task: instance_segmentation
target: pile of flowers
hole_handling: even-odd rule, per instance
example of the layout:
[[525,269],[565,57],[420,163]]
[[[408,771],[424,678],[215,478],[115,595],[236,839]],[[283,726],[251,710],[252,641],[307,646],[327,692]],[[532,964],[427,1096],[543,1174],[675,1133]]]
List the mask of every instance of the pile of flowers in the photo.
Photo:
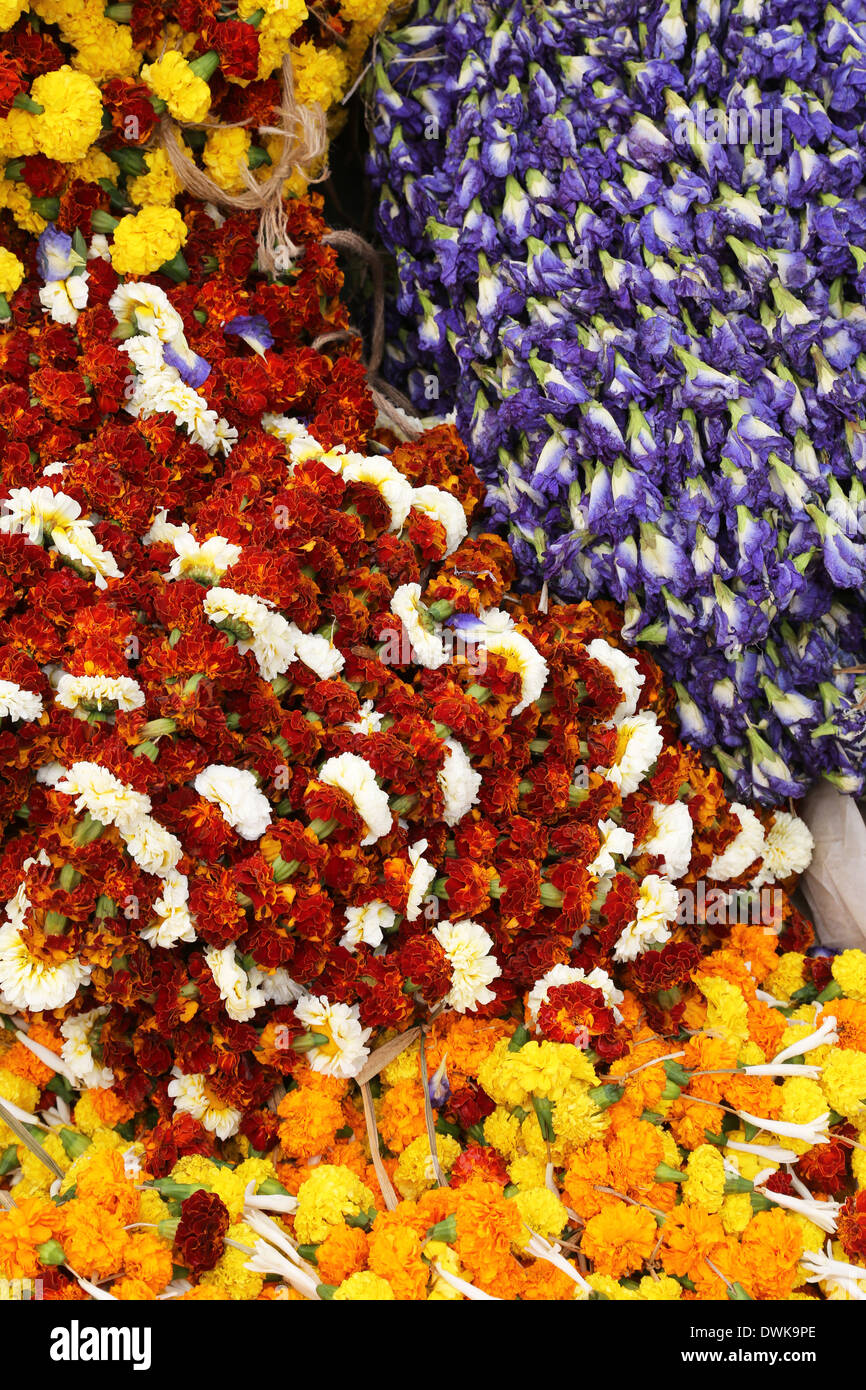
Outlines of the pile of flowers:
[[444,2],[420,5],[410,24],[379,45],[369,173],[380,190],[379,229],[397,259],[400,289],[390,364],[422,409],[451,408],[487,487],[487,518],[508,535],[528,589],[544,578],[564,597],[605,596],[625,604],[627,638],[656,646],[665,672],[675,680],[682,731],[696,745],[711,750],[738,795],[773,804],[802,793],[819,771],[847,792],[863,787],[866,535],[863,470],[866,225],[857,192],[862,176],[861,91],[866,31],[858,3],[698,4],[688,25],[679,0],[620,0],[611,6]]
[[[325,0],[309,7],[302,0],[241,0],[230,15],[204,0],[181,0],[153,6],[148,0],[106,6],[96,0],[10,0],[0,8],[0,153],[5,168],[0,184],[0,205],[25,233],[40,233],[50,221],[68,233],[114,232],[112,254],[118,272],[145,276],[167,262],[181,279],[187,234],[181,182],[167,152],[163,126],[170,125],[185,157],[230,196],[271,177],[295,131],[281,123],[285,64],[290,70],[296,103],[335,112],[356,79],[371,38],[386,17],[387,0]],[[285,192],[297,194],[324,171],[322,156],[315,167],[290,169]],[[0,293],[12,290],[7,267],[0,262]]]
[[[0,1036],[0,1095],[8,1121],[15,1106],[41,1109],[28,1126],[0,1127],[0,1170],[15,1174],[14,1206],[0,1212],[0,1274],[39,1282],[43,1298],[357,1300],[862,1300],[866,1295],[864,1088],[866,1084],[866,954],[851,949],[835,957],[778,950],[778,937],[739,923],[696,970],[682,1027],[675,1037],[656,1032],[630,988],[608,996],[568,967],[548,972],[509,1017],[473,1020],[451,1010],[431,1023],[422,1040],[408,1034],[380,1049],[371,1126],[350,1081],[304,1064],[288,1081],[261,1149],[242,1136],[215,1149],[214,1137],[188,1115],[149,1126],[123,1118],[92,1076],[76,1101],[65,1074],[85,1048],[67,1026],[61,1055],[55,1025],[45,1019]],[[594,1010],[612,1013],[620,1047],[614,1061],[569,1039],[568,1028]]]

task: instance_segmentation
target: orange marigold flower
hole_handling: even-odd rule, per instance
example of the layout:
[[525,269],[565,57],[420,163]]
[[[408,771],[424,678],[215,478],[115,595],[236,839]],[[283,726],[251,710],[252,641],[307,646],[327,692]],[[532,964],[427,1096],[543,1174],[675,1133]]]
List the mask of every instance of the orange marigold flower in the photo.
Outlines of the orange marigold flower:
[[352,1274],[367,1268],[368,1236],[361,1228],[335,1224],[331,1229],[325,1239],[317,1248],[317,1265],[320,1279],[323,1283],[338,1285]]
[[[16,1041],[3,1057],[2,1064],[3,1068],[37,1085],[41,1091],[55,1075],[55,1069],[45,1063],[22,1042]],[[40,1044],[59,1055],[63,1040],[57,1028],[50,1023],[37,1020],[31,1023],[28,1029],[28,1037],[33,1041]]]
[[841,998],[833,1000],[828,1009],[836,1018],[839,1036],[839,1045],[844,1048],[859,1051],[866,1051],[866,1005],[852,999]]
[[696,1204],[680,1204],[668,1215],[664,1224],[660,1256],[666,1272],[675,1276],[687,1276],[696,1281],[705,1276],[705,1260],[708,1256],[716,1264],[714,1257],[726,1246],[726,1235],[720,1219]]
[[625,1090],[621,1103],[639,1116],[645,1109],[656,1110],[667,1082],[662,1062],[656,1065],[645,1065],[655,1058],[667,1056],[672,1049],[670,1044],[647,1031],[625,1056],[614,1061],[609,1070],[610,1081],[620,1077],[626,1077],[624,1082]]
[[134,1117],[134,1108],[111,1088],[104,1089],[94,1088],[87,1092],[91,1107],[102,1125],[106,1128],[114,1128],[118,1125],[124,1124]]
[[282,1147],[287,1156],[300,1159],[308,1159],[322,1153],[333,1144],[335,1134],[343,1125],[342,1107],[339,1098],[303,1086],[288,1093],[280,1102],[277,1113],[283,1118],[278,1131]]
[[395,1153],[400,1153],[415,1139],[426,1132],[423,1092],[420,1081],[404,1080],[390,1087],[382,1099],[377,1119],[380,1132],[388,1147]]
[[126,1245],[129,1239],[118,1216],[107,1211],[96,1198],[77,1199],[58,1209],[62,1216],[62,1231],[61,1242],[69,1265],[80,1275],[89,1279],[104,1279],[119,1272],[123,1266]]
[[639,1269],[652,1253],[658,1238],[658,1228],[652,1213],[643,1207],[621,1204],[615,1208],[607,1208],[590,1218],[585,1227],[581,1244],[582,1251],[593,1263],[596,1272],[616,1278]]
[[781,1049],[786,1031],[786,1021],[780,1011],[759,1000],[747,1001],[747,1018],[750,1039],[757,1044],[768,1060],[772,1058]]
[[110,1291],[115,1298],[125,1301],[153,1301],[157,1297],[154,1289],[149,1283],[139,1278],[128,1276],[112,1284]]
[[684,1148],[691,1149],[707,1142],[706,1130],[716,1134],[720,1133],[725,1112],[718,1106],[689,1101],[684,1093],[673,1104],[669,1113],[669,1126],[677,1144]]
[[514,1029],[514,1023],[500,1019],[477,1019],[468,1015],[449,1013],[436,1020],[431,1029],[426,1048],[429,1071],[434,1070],[440,1064],[444,1053],[448,1053],[448,1071],[453,1083],[455,1076],[474,1077],[480,1065],[490,1053],[501,1038],[512,1036]]
[[563,1199],[584,1219],[591,1217],[606,1207],[619,1204],[618,1199],[596,1190],[602,1186],[613,1186],[606,1147],[602,1141],[591,1141],[570,1157],[563,1181]]
[[546,1261],[534,1260],[524,1271],[522,1298],[528,1301],[574,1301],[576,1285],[570,1277]]
[[655,1184],[655,1171],[664,1158],[664,1145],[657,1127],[648,1122],[629,1117],[624,1117],[608,1140],[607,1149],[610,1178],[609,1185],[630,1195],[641,1196],[643,1192]]
[[460,1262],[470,1273],[471,1281],[482,1283],[494,1279],[499,1271],[504,1269],[510,1259],[512,1243],[519,1239],[522,1231],[522,1222],[519,1210],[515,1203],[504,1198],[498,1184],[477,1180],[472,1180],[458,1189],[457,1216],[457,1251]]
[[801,1280],[798,1264],[805,1248],[802,1229],[794,1217],[778,1208],[755,1214],[742,1236],[739,1245],[740,1281],[752,1298],[779,1301],[788,1299],[792,1290]]
[[721,1079],[725,1081],[724,1093],[727,1103],[732,1107],[756,1115],[772,1118],[780,1114],[782,1107],[782,1088],[776,1085],[773,1077],[749,1076],[739,1074]]
[[410,1227],[393,1219],[398,1213],[390,1213],[386,1216],[377,1218],[370,1236],[368,1262],[370,1270],[386,1279],[391,1286],[398,1300],[421,1300],[425,1298],[429,1267],[421,1260],[422,1238]]
[[700,963],[701,975],[724,979],[738,988],[743,994],[747,1001],[754,999],[757,986],[754,978],[747,967],[742,957],[732,950],[721,948],[704,957]]
[[777,954],[778,938],[765,930],[764,926],[738,924],[733,926],[726,942],[727,947],[748,962],[751,975],[759,985],[777,965]]
[[139,1211],[140,1197],[132,1179],[126,1176],[122,1153],[118,1150],[101,1150],[83,1164],[76,1180],[76,1193],[79,1198],[91,1198],[99,1203],[102,1208],[118,1217],[123,1226],[135,1221]]
[[124,1267],[126,1274],[135,1280],[144,1283],[155,1293],[161,1293],[172,1278],[173,1264],[171,1246],[154,1231],[143,1230],[130,1233],[124,1252]]
[[15,1208],[8,1210],[0,1210],[0,1273],[7,1278],[33,1277],[39,1272],[40,1264],[35,1248],[55,1236],[58,1223],[58,1210],[49,1199],[38,1197],[19,1197]]

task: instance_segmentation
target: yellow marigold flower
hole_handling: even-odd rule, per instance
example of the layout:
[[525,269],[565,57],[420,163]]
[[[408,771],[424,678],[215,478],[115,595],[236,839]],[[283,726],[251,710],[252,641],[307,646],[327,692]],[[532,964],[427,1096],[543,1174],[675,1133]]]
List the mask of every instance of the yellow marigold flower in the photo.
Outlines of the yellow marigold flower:
[[344,1216],[368,1211],[376,1206],[374,1194],[350,1169],[339,1165],[319,1164],[303,1184],[298,1193],[298,1207],[294,1218],[295,1234],[300,1244],[317,1244],[326,1237],[333,1225],[342,1223]]
[[845,996],[860,1001],[866,1001],[866,952],[854,949],[850,949],[833,958],[831,969],[834,980],[838,983]]
[[246,186],[241,169],[246,167],[251,140],[249,131],[241,127],[229,127],[208,132],[202,158],[207,172],[222,189],[233,194],[243,191]]
[[26,157],[37,153],[36,134],[36,115],[13,107],[5,118],[0,119],[0,152],[8,157]]
[[99,88],[89,76],[66,65],[40,75],[32,82],[31,99],[45,109],[35,119],[34,136],[38,150],[49,158],[68,163],[83,158],[100,133],[102,120],[102,104]]
[[370,1271],[361,1271],[351,1275],[338,1287],[333,1296],[334,1301],[396,1301],[395,1295],[389,1283],[384,1278]]
[[705,975],[695,977],[699,988],[707,999],[707,1026],[743,1042],[748,1038],[748,1010],[747,1003],[740,989],[722,977],[709,977]]
[[[35,1083],[4,1068],[0,1070],[0,1100],[8,1100],[14,1105],[30,1113],[34,1113],[39,1100],[40,1089]],[[6,1134],[12,1133],[4,1127]]]
[[11,213],[16,223],[22,230],[33,233],[41,233],[47,225],[47,221],[32,209],[29,195],[24,184],[18,184],[4,178],[0,183],[0,207],[6,207]]
[[145,152],[146,172],[130,180],[128,186],[130,198],[133,202],[142,207],[147,205],[170,206],[182,187],[164,149],[159,147]]
[[170,1210],[167,1203],[161,1196],[158,1191],[152,1188],[142,1188],[139,1193],[140,1202],[139,1203],[138,1220],[156,1224],[170,1216]]
[[[556,1100],[553,1110],[553,1125],[556,1135],[556,1141],[552,1148],[552,1154],[559,1161],[563,1161],[575,1149],[603,1136],[609,1127],[609,1118],[606,1112],[598,1109],[590,1095],[588,1087],[577,1084],[572,1086]],[[534,1112],[531,1119],[536,1119]]]
[[113,1129],[117,1124],[124,1123],[131,1119],[134,1112],[128,1104],[111,1089],[92,1088],[84,1092],[74,1108],[73,1114],[76,1126],[91,1137],[99,1130],[105,1128]]
[[508,1166],[508,1172],[512,1183],[523,1190],[545,1186],[546,1166],[543,1160],[533,1155],[526,1154],[515,1158]]
[[348,83],[348,69],[345,61],[336,48],[319,49],[309,40],[291,49],[296,99],[301,104],[308,105],[318,102],[325,112],[337,100],[341,98]]
[[186,241],[188,233],[181,214],[174,208],[150,206],[142,209],[138,214],[123,216],[114,232],[111,254],[112,264],[119,275],[148,275],[172,259]]
[[824,1096],[834,1110],[850,1119],[863,1113],[866,1099],[866,1053],[843,1048],[836,1048],[831,1050],[824,1063],[820,1084]]
[[499,1105],[483,1122],[484,1136],[487,1143],[505,1158],[514,1158],[517,1154],[520,1141],[520,1122],[518,1117]]
[[0,0],[0,30],[4,31],[12,27],[20,17],[27,5],[27,0]]
[[543,1185],[518,1192],[513,1199],[519,1210],[524,1226],[517,1243],[522,1249],[531,1241],[533,1233],[553,1242],[561,1233],[568,1220],[568,1215],[563,1203],[551,1190]]
[[418,1081],[420,1077],[420,1052],[417,1043],[407,1048],[391,1061],[380,1073],[380,1077],[384,1085],[391,1087],[402,1081]]
[[766,1059],[764,1054],[758,1044],[751,1040],[747,1040],[740,1049],[738,1056],[738,1063],[744,1066],[751,1065],[761,1065],[765,1063]]
[[782,1093],[782,1104],[781,1117],[784,1121],[805,1125],[827,1111],[827,1102],[821,1087],[817,1082],[804,1077],[786,1077],[781,1087]]
[[360,23],[377,29],[388,9],[387,0],[341,0],[339,8],[341,17],[353,23]]
[[95,182],[104,177],[116,183],[120,173],[119,166],[100,148],[93,146],[83,158],[71,164],[68,171],[70,180],[77,179],[88,182]]
[[[199,1284],[220,1286],[225,1290],[223,1296],[235,1301],[244,1301],[257,1298],[264,1284],[263,1276],[245,1268],[251,1257],[246,1251],[228,1245],[214,1268],[201,1276]],[[258,1238],[255,1232],[242,1221],[229,1226],[227,1237],[253,1250]]]
[[725,1197],[720,1210],[720,1214],[723,1227],[727,1234],[740,1234],[745,1230],[752,1218],[753,1212],[749,1193],[743,1193],[731,1194]]
[[677,1280],[670,1276],[665,1275],[654,1278],[650,1275],[646,1275],[639,1281],[638,1290],[641,1299],[649,1301],[677,1301],[682,1297],[683,1289]]
[[169,112],[176,120],[194,123],[204,121],[210,108],[211,96],[209,84],[196,74],[180,52],[171,48],[157,62],[141,67],[141,79],[156,96],[166,102]]
[[[57,1175],[28,1147],[19,1143],[18,1154],[19,1162],[24,1175],[34,1190],[47,1194]],[[46,1135],[41,1146],[43,1152],[55,1161],[65,1173],[71,1164],[58,1135],[51,1133]]]
[[137,73],[141,63],[141,55],[133,46],[132,34],[129,27],[105,20],[84,39],[75,43],[76,51],[72,60],[75,68],[85,73],[99,83],[115,78],[133,77]]
[[683,1186],[683,1197],[686,1202],[698,1204],[710,1212],[718,1212],[722,1207],[724,1198],[725,1173],[723,1156],[717,1148],[709,1144],[701,1144],[691,1151],[686,1166],[687,1180]]
[[[394,1182],[398,1190],[405,1199],[414,1201],[426,1190],[434,1185],[436,1181],[428,1137],[426,1133],[411,1142],[401,1153],[394,1171]],[[443,1174],[449,1173],[461,1152],[461,1144],[450,1136],[436,1134],[437,1155]]]
[[477,1070],[479,1083],[493,1100],[501,1104],[526,1108],[533,1095],[555,1101],[575,1079],[594,1086],[597,1081],[595,1071],[582,1050],[570,1044],[531,1041],[515,1052],[509,1052],[507,1040],[501,1039]]
[[851,1164],[853,1176],[858,1188],[866,1187],[866,1152],[862,1149],[851,1149]]
[[13,295],[24,279],[24,266],[13,253],[4,248],[0,248],[0,294],[7,297]]
[[622,1285],[615,1279],[608,1275],[590,1272],[587,1276],[587,1281],[595,1292],[608,1301],[640,1301],[640,1295],[636,1290],[627,1288]]
[[64,1177],[61,1184],[61,1194],[76,1184],[79,1175],[84,1167],[99,1153],[109,1150],[125,1149],[129,1147],[129,1143],[113,1130],[100,1127],[92,1133],[90,1146],[70,1164],[66,1162],[61,1164],[65,1170]]
[[[447,1272],[460,1278],[460,1265],[455,1249],[444,1242],[438,1241],[429,1241],[424,1248],[423,1253],[426,1258],[442,1267]],[[426,1301],[461,1301],[463,1295],[443,1278],[436,1270],[432,1268],[433,1279]]]
[[781,957],[775,970],[768,976],[764,987],[766,991],[778,999],[787,1001],[795,991],[803,987],[805,980],[805,955],[795,952],[788,952]]

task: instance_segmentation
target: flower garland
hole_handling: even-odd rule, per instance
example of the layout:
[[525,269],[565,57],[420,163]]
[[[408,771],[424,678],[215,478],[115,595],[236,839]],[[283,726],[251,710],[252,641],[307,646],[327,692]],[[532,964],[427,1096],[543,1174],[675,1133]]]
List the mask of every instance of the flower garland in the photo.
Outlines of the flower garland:
[[683,736],[711,751],[739,797],[775,804],[803,793],[819,772],[847,792],[863,788],[866,532],[862,472],[864,225],[856,191],[862,172],[862,126],[855,100],[866,41],[858,5],[700,4],[688,25],[679,0],[573,8],[422,1],[409,24],[379,45],[368,171],[379,190],[378,230],[398,259],[399,289],[390,364],[423,411],[451,409],[487,486],[488,520],[509,536],[526,588],[545,578],[561,596],[613,598],[626,606],[628,639],[653,646],[676,689]]

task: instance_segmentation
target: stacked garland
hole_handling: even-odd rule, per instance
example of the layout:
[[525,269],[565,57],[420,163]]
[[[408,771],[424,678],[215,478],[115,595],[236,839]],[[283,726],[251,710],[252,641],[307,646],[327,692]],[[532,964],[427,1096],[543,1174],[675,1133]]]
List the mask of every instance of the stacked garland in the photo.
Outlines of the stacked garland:
[[401,327],[391,366],[423,409],[450,407],[487,486],[487,518],[508,535],[527,588],[545,577],[562,596],[610,596],[626,606],[628,638],[653,645],[676,686],[681,727],[690,741],[712,751],[737,792],[772,804],[803,791],[818,772],[850,792],[863,786],[864,544],[863,434],[866,226],[857,193],[862,167],[860,107],[866,31],[861,4],[699,3],[688,24],[679,0],[638,0],[595,6],[422,2],[411,23],[380,46],[369,170],[380,191],[379,228],[399,267]]

